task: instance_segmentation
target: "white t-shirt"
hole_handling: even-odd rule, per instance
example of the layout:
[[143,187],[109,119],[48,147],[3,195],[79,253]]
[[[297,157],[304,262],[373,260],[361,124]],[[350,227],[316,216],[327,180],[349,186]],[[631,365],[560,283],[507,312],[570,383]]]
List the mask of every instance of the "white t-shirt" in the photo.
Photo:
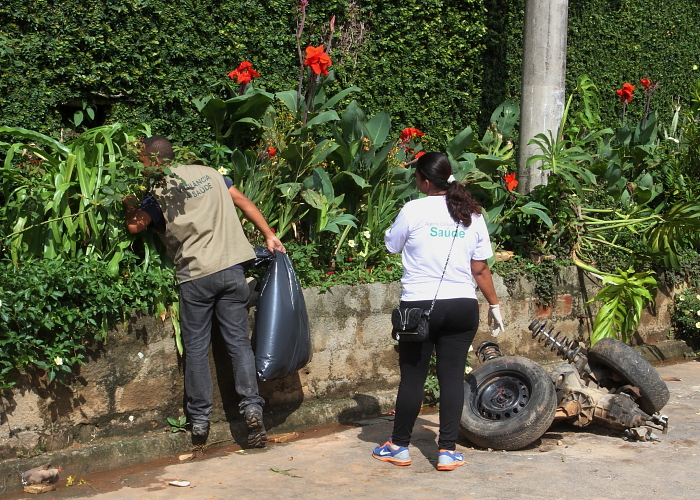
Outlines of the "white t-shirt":
[[447,268],[439,290],[438,299],[457,298],[476,298],[475,289],[472,279],[471,268],[471,260],[486,260],[493,255],[487,228],[484,217],[480,215],[472,215],[472,224],[466,228],[461,224],[457,225],[449,214],[444,195],[426,197],[408,202],[402,209],[391,227],[385,234],[385,244],[390,253],[402,253],[403,272],[401,301],[432,300],[435,296],[453,239],[454,243]]

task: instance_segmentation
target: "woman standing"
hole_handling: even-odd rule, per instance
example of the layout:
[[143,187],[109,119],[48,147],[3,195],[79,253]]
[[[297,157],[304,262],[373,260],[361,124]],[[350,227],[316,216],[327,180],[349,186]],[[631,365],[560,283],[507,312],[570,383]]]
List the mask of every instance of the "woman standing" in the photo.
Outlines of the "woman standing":
[[466,462],[455,446],[464,400],[464,377],[467,355],[479,324],[479,308],[472,278],[476,283],[489,304],[488,323],[494,325],[494,336],[504,329],[490,271],[486,261],[493,254],[485,221],[480,206],[466,189],[454,179],[450,162],[445,155],[432,152],[420,157],[416,165],[416,181],[419,191],[428,196],[406,203],[385,237],[386,248],[392,253],[402,252],[403,267],[401,307],[416,307],[428,310],[437,296],[429,321],[429,339],[424,342],[399,341],[399,360],[401,376],[396,405],[396,412],[392,436],[384,445],[376,447],[372,453],[375,458],[397,465],[410,465],[409,445],[414,424],[422,403],[424,385],[433,348],[436,353],[436,367],[441,399],[439,411],[438,470],[453,470]]

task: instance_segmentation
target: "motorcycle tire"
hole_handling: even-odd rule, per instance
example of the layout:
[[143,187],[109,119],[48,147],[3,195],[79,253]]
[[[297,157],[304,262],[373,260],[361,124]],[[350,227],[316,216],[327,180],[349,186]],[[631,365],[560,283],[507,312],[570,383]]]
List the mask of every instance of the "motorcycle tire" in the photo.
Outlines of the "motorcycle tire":
[[[624,343],[612,338],[603,338],[588,350],[588,362],[595,374],[597,365],[601,365],[611,370],[624,380],[624,385],[628,384],[637,387],[640,393],[640,398],[636,401],[642,411],[650,415],[662,410],[669,400],[670,394],[668,388],[656,370],[636,351],[631,347]],[[610,381],[602,380],[601,385],[608,389],[614,389],[616,384]]]
[[555,416],[557,403],[554,384],[542,367],[529,359],[515,356],[503,356],[488,361],[474,369],[465,379],[465,402],[460,424],[460,431],[468,440],[479,447],[510,451],[522,448],[532,443],[542,436],[551,425]]

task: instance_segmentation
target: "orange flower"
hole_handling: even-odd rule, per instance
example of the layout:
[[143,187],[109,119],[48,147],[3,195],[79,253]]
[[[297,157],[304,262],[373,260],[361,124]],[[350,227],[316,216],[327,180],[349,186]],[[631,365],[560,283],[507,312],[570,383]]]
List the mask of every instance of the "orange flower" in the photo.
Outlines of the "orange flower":
[[414,157],[414,159],[418,159],[427,153],[423,152],[425,151],[421,151],[417,153],[416,153]]
[[628,103],[632,101],[632,95],[635,89],[635,87],[628,83],[624,83],[622,89],[616,90],[616,94],[620,97],[620,102],[624,103]]
[[310,67],[316,75],[323,74],[323,76],[328,76],[328,69],[332,64],[330,57],[326,54],[322,45],[317,47],[310,46],[306,48],[306,52],[307,56],[304,62],[304,65]]
[[259,77],[260,75],[257,71],[252,68],[252,64],[248,61],[243,61],[235,71],[229,72],[227,76],[232,79],[236,79],[238,83],[247,84],[251,82],[253,77]]
[[412,139],[420,136],[424,136],[425,134],[419,130],[415,128],[409,127],[410,128],[403,129],[401,133],[400,141],[403,143],[408,143]]
[[516,179],[516,175],[517,174],[513,173],[512,174],[508,174],[506,175],[504,180],[505,180],[508,191],[512,191],[513,190],[517,187],[519,183]]
[[642,78],[640,81],[640,83],[645,89],[649,87],[651,85],[651,81],[647,78]]

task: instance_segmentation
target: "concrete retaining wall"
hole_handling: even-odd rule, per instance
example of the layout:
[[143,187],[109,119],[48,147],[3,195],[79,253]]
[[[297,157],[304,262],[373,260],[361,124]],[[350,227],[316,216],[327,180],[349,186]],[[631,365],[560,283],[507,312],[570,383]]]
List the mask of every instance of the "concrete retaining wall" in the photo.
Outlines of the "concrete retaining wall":
[[[171,325],[138,312],[124,325],[111,332],[105,345],[91,353],[90,359],[68,386],[47,385],[46,380],[33,375],[25,375],[15,388],[0,397],[0,459],[161,432],[167,428],[166,417],[182,415],[184,393],[181,361],[176,354]],[[296,416],[307,415],[309,406],[337,399],[366,399],[366,395],[396,389],[399,379],[395,347],[390,335],[390,312],[398,300],[401,285],[376,283],[358,286],[338,286],[322,292],[314,288],[305,290],[314,350],[313,360],[305,369],[284,379],[261,384],[261,392],[267,401],[266,420],[272,432],[303,426]],[[592,312],[584,302],[596,292],[597,284],[579,274],[576,268],[561,269],[556,279],[557,297],[552,307],[539,307],[533,297],[533,285],[522,279],[508,292],[500,276],[494,278],[508,330],[497,339],[504,354],[517,354],[542,362],[556,360],[555,355],[546,352],[531,338],[527,325],[535,318],[548,318],[567,336],[584,342],[590,334]],[[228,421],[233,429],[241,425],[229,361],[215,334],[211,358],[215,392],[214,421]],[[670,323],[668,310],[672,295],[662,287],[654,307],[645,312],[635,343],[654,343],[666,339]],[[473,345],[491,337],[485,323],[486,303],[481,299],[482,325]],[[374,406],[363,400],[362,407],[366,409]],[[336,420],[351,417],[349,411]]]

